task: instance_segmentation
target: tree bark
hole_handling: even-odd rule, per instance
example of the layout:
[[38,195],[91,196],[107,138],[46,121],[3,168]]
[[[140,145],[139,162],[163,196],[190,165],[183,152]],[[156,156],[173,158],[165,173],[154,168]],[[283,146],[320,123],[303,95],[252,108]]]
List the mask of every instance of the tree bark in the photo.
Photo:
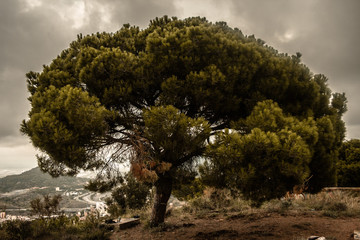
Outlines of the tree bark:
[[156,188],[155,192],[154,203],[152,211],[150,225],[151,227],[155,227],[164,222],[165,218],[167,203],[170,197],[172,189],[172,179],[170,175],[171,174],[165,174],[159,178],[155,184],[155,188]]

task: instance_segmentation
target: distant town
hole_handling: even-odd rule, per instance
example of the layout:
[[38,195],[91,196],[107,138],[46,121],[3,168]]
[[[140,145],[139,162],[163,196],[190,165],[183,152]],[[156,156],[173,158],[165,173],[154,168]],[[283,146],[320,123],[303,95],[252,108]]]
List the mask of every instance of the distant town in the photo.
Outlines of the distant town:
[[[65,214],[67,216],[78,216],[80,220],[84,220],[89,214],[96,214],[102,217],[108,215],[106,209],[106,205],[104,200],[109,194],[107,193],[103,194],[87,192],[80,188],[72,191],[63,190],[59,187],[55,187],[55,191],[58,195],[60,193],[63,198],[68,197],[73,198],[73,200],[82,202],[88,205],[87,207],[78,208],[64,207],[60,209],[61,214]],[[31,220],[38,218],[39,217],[35,215],[31,215],[31,208],[11,208],[7,209],[3,207],[0,213],[0,223],[9,220],[17,220],[17,219],[26,221]],[[8,195],[14,195],[14,193],[5,193],[0,195],[0,197]],[[17,190],[17,193],[29,192],[25,190],[22,191]],[[40,189],[35,187],[32,189]],[[46,190],[46,187],[41,188]]]
[[101,194],[88,191],[83,187],[88,180],[87,178],[65,177],[60,177],[55,179],[46,174],[42,173],[37,167],[28,171],[18,175],[10,175],[0,179],[0,223],[7,220],[14,220],[18,219],[23,220],[31,220],[37,218],[37,216],[31,214],[30,201],[35,198],[41,198],[47,194],[51,196],[58,194],[62,196],[62,200],[60,203],[60,213],[69,216],[78,216],[81,220],[91,213],[95,213],[101,216],[107,215],[106,208],[104,200],[110,193]]

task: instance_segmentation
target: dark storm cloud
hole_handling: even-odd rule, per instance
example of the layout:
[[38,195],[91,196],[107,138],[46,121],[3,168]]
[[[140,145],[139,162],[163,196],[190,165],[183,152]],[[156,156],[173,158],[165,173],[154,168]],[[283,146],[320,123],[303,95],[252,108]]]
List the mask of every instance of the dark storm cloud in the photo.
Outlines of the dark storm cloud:
[[62,25],[57,13],[48,9],[35,9],[32,11],[26,11],[26,6],[19,1],[6,0],[0,2],[0,28],[1,32],[0,45],[0,107],[1,111],[0,132],[0,144],[4,138],[13,135],[19,135],[18,131],[21,120],[25,117],[28,108],[25,78],[25,73],[30,70],[39,70],[41,66],[49,61],[49,56],[57,54],[61,49],[65,47],[67,36],[66,26]]
[[41,69],[42,64],[48,63],[62,49],[66,47],[73,34],[68,28],[69,22],[63,22],[55,10],[45,6],[43,8],[39,7],[29,8],[25,1],[3,0],[0,3],[0,29],[1,33],[0,42],[0,114],[1,118],[0,125],[0,169],[9,169],[14,168],[21,169],[36,166],[35,151],[28,142],[28,139],[20,135],[19,128],[22,119],[26,118],[29,107],[27,100],[28,94],[27,95],[25,76],[26,72],[33,70],[37,71]]

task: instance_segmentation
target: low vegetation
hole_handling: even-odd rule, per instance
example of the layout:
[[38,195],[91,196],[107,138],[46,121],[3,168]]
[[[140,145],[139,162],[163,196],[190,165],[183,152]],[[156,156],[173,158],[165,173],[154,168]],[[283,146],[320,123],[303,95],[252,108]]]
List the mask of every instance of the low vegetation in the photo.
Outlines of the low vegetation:
[[124,214],[130,210],[138,210],[142,209],[147,206],[147,204],[151,198],[150,190],[151,186],[142,183],[138,181],[130,174],[125,174],[124,181],[120,187],[115,188],[112,192],[111,197],[106,198],[105,201],[108,207],[108,213],[112,216],[110,217],[116,218]]
[[283,214],[290,213],[309,213],[316,212],[325,216],[336,217],[351,217],[360,215],[360,197],[356,194],[341,191],[325,192],[321,192],[317,194],[308,194],[300,195],[296,198],[288,198],[274,199],[266,202],[259,207],[254,207],[251,201],[244,200],[239,194],[233,194],[228,190],[217,190],[213,188],[207,188],[202,196],[190,200],[181,210],[182,213],[191,213],[201,217],[211,214],[221,214],[231,216],[234,214],[242,214],[265,213],[278,212]]
[[[230,221],[241,218],[259,219],[266,216],[280,215],[285,216],[295,216],[314,215],[334,218],[355,217],[360,215],[360,197],[358,193],[339,191],[326,192],[324,191],[317,194],[307,194],[267,201],[263,203],[260,207],[255,207],[251,201],[247,200],[238,192],[225,189],[219,189],[206,187],[201,195],[198,193],[192,198],[186,200],[180,208],[175,206],[179,204],[171,204],[168,208],[166,216],[171,217],[185,221],[180,227],[194,226],[191,219],[222,219],[226,221]],[[113,225],[108,225],[104,224],[105,219],[95,214],[90,214],[83,222],[77,217],[71,217],[61,216],[54,218],[42,217],[32,221],[12,221],[4,222],[0,227],[0,239],[8,240],[13,239],[65,239],[69,240],[76,239],[109,239],[112,234],[117,231]],[[151,197],[149,201],[140,208],[129,208],[127,205],[119,215],[121,218],[138,216],[143,224],[144,231],[157,232],[166,232],[170,229],[175,229],[180,228],[172,223],[164,223],[155,228],[149,228],[151,225]],[[53,199],[50,196],[49,203]],[[45,199],[40,203],[46,203]]]
[[266,201],[259,207],[255,207],[251,201],[245,199],[240,193],[224,189],[207,188],[201,196],[197,196],[184,202],[182,207],[176,207],[180,204],[175,200],[171,200],[166,215],[166,222],[155,227],[151,227],[151,207],[145,207],[141,210],[129,210],[122,217],[131,217],[138,214],[142,224],[136,228],[123,231],[114,231],[112,239],[130,239],[134,240],[147,238],[156,239],[173,239],[175,235],[177,239],[284,239],[301,240],[313,235],[323,236],[327,239],[341,239],[345,236],[350,236],[356,228],[360,214],[360,198],[358,194],[342,191],[324,192],[294,196],[290,194],[290,197]]
[[108,227],[102,224],[101,223],[100,219],[93,215],[89,215],[85,221],[79,221],[79,217],[70,217],[62,216],[55,218],[41,218],[31,221],[25,221],[17,220],[4,222],[0,227],[0,239],[5,240],[28,240],[32,239],[43,240],[76,240],[104,240],[109,239],[110,233],[113,227]]
[[[353,217],[360,216],[360,195],[350,192],[340,191],[326,192],[324,191],[317,194],[306,194],[295,197],[276,199],[264,202],[260,207],[250,201],[245,199],[239,192],[232,192],[227,189],[218,189],[207,187],[202,194],[187,200],[182,207],[169,206],[166,216],[174,216],[184,220],[192,218],[205,219],[219,217],[229,220],[236,218],[254,215],[264,216],[268,214],[277,213],[284,215],[293,215],[314,214],[333,218],[344,217]],[[147,204],[140,209],[129,209],[128,207],[120,217],[128,217],[139,216],[143,223],[145,228],[150,227],[151,204]],[[151,231],[161,231],[168,228],[166,223]]]

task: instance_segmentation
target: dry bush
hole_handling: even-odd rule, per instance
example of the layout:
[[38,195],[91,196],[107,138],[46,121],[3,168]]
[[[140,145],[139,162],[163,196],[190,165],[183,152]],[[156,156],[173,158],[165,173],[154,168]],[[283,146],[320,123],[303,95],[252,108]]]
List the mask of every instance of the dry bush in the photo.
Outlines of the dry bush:
[[312,212],[316,211],[321,213],[326,216],[334,217],[345,216],[360,216],[360,197],[349,192],[340,191],[328,192],[321,192],[317,194],[306,194],[304,198],[294,199],[289,198],[275,199],[266,202],[259,208],[255,208],[251,206],[251,202],[243,199],[240,194],[231,194],[231,190],[224,189],[206,188],[203,195],[188,201],[186,205],[181,210],[174,213],[179,216],[184,216],[187,214],[194,215],[200,218],[214,216],[220,214],[228,215],[230,213],[240,213],[244,215],[255,213],[267,212],[268,213],[275,212],[283,214],[288,211],[295,212]]
[[316,210],[323,210],[338,211],[342,212],[347,211],[360,211],[360,198],[351,196],[349,193],[341,191],[335,191],[331,192],[321,192],[317,194],[311,195],[307,198],[301,201],[297,201],[297,203],[300,207],[305,208]]
[[187,205],[182,208],[186,212],[200,214],[208,212],[224,212],[222,213],[231,212],[236,212],[243,211],[251,209],[250,202],[242,199],[240,195],[235,193],[231,193],[231,191],[227,189],[217,189],[208,187],[204,191],[203,195],[195,198],[189,201],[188,201]]
[[301,211],[321,211],[324,215],[333,217],[344,216],[355,216],[360,214],[360,197],[349,192],[339,191],[335,191],[333,192],[321,192],[317,194],[309,194],[305,195],[305,198],[295,199],[275,199],[267,202],[262,205],[261,209],[270,212],[284,212],[288,210]]

